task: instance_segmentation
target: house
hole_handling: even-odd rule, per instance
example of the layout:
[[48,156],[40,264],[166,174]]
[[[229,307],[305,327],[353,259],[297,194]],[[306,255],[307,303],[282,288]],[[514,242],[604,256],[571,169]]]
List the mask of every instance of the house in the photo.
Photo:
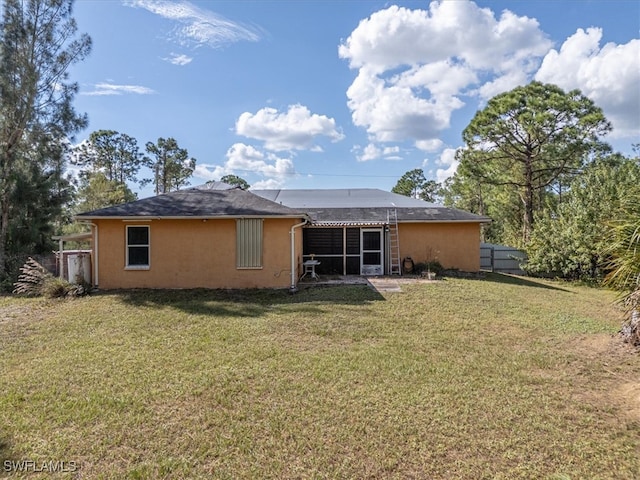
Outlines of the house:
[[76,220],[90,224],[92,231],[92,283],[103,289],[130,288],[288,288],[295,290],[303,270],[303,263],[314,258],[318,274],[373,275],[400,273],[400,261],[408,256],[418,263],[437,259],[444,267],[477,272],[480,267],[480,226],[488,218],[375,189],[283,190],[265,190],[245,191],[217,182],[202,186],[165,194],[77,215]]

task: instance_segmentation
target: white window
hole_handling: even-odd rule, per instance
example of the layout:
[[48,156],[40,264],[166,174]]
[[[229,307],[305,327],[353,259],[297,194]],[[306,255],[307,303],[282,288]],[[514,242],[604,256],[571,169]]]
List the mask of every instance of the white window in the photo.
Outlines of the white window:
[[132,269],[148,269],[150,261],[150,230],[149,226],[134,226],[130,225],[126,227],[126,267]]
[[236,226],[236,239],[237,243],[236,254],[236,265],[238,269],[255,269],[262,268],[263,227],[263,219],[238,219]]

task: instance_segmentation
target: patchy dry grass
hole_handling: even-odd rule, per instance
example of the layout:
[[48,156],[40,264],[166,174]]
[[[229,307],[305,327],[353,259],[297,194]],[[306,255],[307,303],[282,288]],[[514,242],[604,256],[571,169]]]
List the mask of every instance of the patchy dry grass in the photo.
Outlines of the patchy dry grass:
[[493,275],[482,281],[454,279],[425,284],[403,285],[403,292],[381,295],[362,285],[309,289],[292,296],[285,292],[151,291],[105,293],[70,301],[0,298],[0,460],[10,462],[76,462],[77,471],[58,474],[60,478],[272,478],[584,479],[628,479],[640,477],[639,355],[620,345],[615,335],[621,320],[607,291]]

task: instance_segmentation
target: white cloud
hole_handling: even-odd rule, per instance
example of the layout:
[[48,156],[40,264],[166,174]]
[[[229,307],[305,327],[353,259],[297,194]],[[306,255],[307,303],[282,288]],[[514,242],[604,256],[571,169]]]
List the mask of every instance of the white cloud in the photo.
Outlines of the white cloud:
[[431,139],[429,140],[424,140],[416,141],[415,146],[419,149],[426,152],[434,152],[439,150],[443,147],[443,142],[439,139]]
[[392,146],[394,147],[385,147],[382,154],[388,157],[397,157],[400,152],[400,147],[396,146]]
[[280,188],[284,185],[284,181],[280,179],[281,180],[270,178],[272,179],[261,180],[251,185],[250,190],[255,189],[275,189]]
[[236,133],[252,139],[262,140],[266,149],[274,151],[307,150],[322,151],[321,147],[314,144],[315,139],[320,136],[327,137],[333,142],[341,141],[345,136],[336,129],[335,120],[324,115],[312,114],[307,107],[298,104],[289,106],[288,112],[280,112],[274,108],[267,107],[260,110],[255,114],[245,112],[241,114],[236,123]]
[[147,87],[136,85],[121,85],[103,82],[93,85],[93,90],[86,92],[80,92],[81,95],[98,96],[120,95],[127,94],[147,95],[156,93],[154,90]]
[[354,124],[365,128],[372,138],[379,142],[403,141],[407,139],[426,140],[436,138],[440,132],[449,126],[450,112],[464,105],[460,100],[452,96],[440,98],[424,98],[417,95],[411,87],[400,85],[390,85],[381,78],[371,75],[371,71],[363,68],[347,92],[348,104],[352,111],[352,117]]
[[223,176],[227,174],[226,169],[222,166],[210,164],[203,164],[197,163],[192,176],[203,179],[206,181],[218,181]]
[[377,145],[370,143],[363,149],[362,154],[356,156],[359,162],[364,162],[379,159],[382,155],[382,151]]
[[476,91],[482,99],[487,100],[501,93],[509,91],[519,85],[524,85],[529,83],[529,76],[527,72],[515,70],[485,83]]
[[162,59],[178,66],[183,66],[188,64],[192,62],[193,58],[188,56],[184,54],[181,54],[171,53],[169,57]]
[[358,69],[358,75],[346,93],[354,124],[365,128],[371,137],[378,142],[413,140],[419,145],[425,146],[437,140],[441,132],[449,127],[452,113],[465,105],[461,97],[472,95],[486,97],[524,83],[536,70],[542,57],[552,45],[535,19],[517,16],[506,9],[498,19],[490,9],[478,7],[475,3],[467,1],[432,1],[428,10],[416,10],[395,6],[379,11],[364,19],[339,48],[339,56],[349,61],[350,68]]
[[456,154],[457,150],[449,148],[443,151],[440,156],[438,160],[436,160],[436,164],[447,168],[438,168],[436,171],[436,178],[437,182],[442,183],[447,179],[455,174],[459,165],[459,161],[456,160]]
[[640,39],[634,39],[625,44],[619,45],[608,43],[601,48],[602,30],[598,28],[590,28],[585,31],[580,28],[562,44],[560,51],[552,50],[546,55],[536,76],[537,80],[548,83],[553,83],[566,90],[578,88],[601,108],[614,127],[613,137],[640,136]]
[[386,160],[396,161],[402,159],[400,146],[396,146],[382,147],[373,143],[369,143],[364,149],[357,147],[353,150],[356,154],[356,157],[359,162],[364,162],[383,158]]
[[185,46],[208,46],[214,48],[230,43],[241,41],[259,41],[262,36],[262,31],[257,27],[235,22],[213,12],[199,7],[187,1],[151,0],[125,0],[124,5],[136,8],[142,8],[162,17],[177,22],[181,25],[175,28],[176,41]]
[[226,155],[227,159],[224,165],[200,164],[195,167],[194,176],[207,180],[219,180],[223,175],[234,174],[244,178],[248,174],[259,175],[267,178],[252,184],[252,188],[262,188],[258,185],[272,184],[281,185],[296,172],[291,159],[279,157],[271,153],[264,153],[253,146],[240,143],[236,143],[228,150]]

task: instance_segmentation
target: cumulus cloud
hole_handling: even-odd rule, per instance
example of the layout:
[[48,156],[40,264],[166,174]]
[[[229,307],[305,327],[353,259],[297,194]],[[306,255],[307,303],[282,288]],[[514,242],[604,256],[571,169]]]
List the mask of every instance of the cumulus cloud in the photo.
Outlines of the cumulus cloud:
[[412,140],[418,145],[426,145],[436,140],[441,132],[449,127],[452,113],[466,105],[462,97],[474,95],[488,98],[500,90],[508,90],[522,83],[537,70],[542,57],[553,46],[534,19],[516,15],[506,9],[498,19],[490,9],[478,7],[475,3],[467,1],[433,1],[428,10],[412,9],[395,6],[379,11],[364,19],[339,48],[339,56],[349,62],[350,67],[358,70],[358,75],[346,93],[354,124],[365,128],[374,141],[381,142]]
[[348,104],[352,112],[352,119],[355,125],[364,127],[374,140],[380,142],[402,141],[407,139],[424,140],[436,138],[439,133],[449,126],[450,112],[464,105],[455,97],[451,96],[438,99],[433,97],[429,99],[418,96],[411,87],[397,84],[389,84],[366,69],[361,69],[358,76],[347,91]]
[[267,179],[258,181],[253,184],[250,189],[275,189],[280,188],[284,185],[284,181],[280,179],[275,179]]
[[245,137],[264,141],[264,147],[269,150],[276,151],[307,150],[322,151],[321,147],[313,143],[317,137],[328,137],[333,143],[341,140],[345,137],[336,127],[335,120],[324,115],[312,114],[307,107],[298,104],[290,106],[286,112],[280,112],[274,108],[266,107],[254,114],[247,112],[242,113],[236,123],[236,133]]
[[364,162],[379,159],[382,155],[382,150],[377,145],[373,144],[368,144],[362,151],[362,153],[357,155],[357,160],[360,162]]
[[459,161],[456,160],[456,155],[457,149],[446,148],[441,154],[440,157],[436,160],[436,164],[445,168],[438,168],[436,171],[436,178],[437,182],[442,183],[447,179],[455,174],[459,165]]
[[122,95],[126,94],[147,95],[157,93],[152,89],[138,85],[122,85],[104,82],[103,83],[99,83],[92,86],[92,90],[85,92],[80,91],[80,95],[99,96]]
[[188,56],[189,55],[181,54],[171,53],[169,57],[163,58],[163,60],[167,61],[175,65],[179,66],[183,66],[188,64],[192,62],[193,58]]
[[257,41],[261,39],[263,34],[260,28],[235,22],[213,12],[199,7],[187,1],[151,0],[125,0],[124,5],[136,8],[141,8],[167,19],[179,23],[174,31],[175,39],[180,45],[197,47],[204,46],[215,48],[231,43],[242,41]]
[[364,162],[383,158],[386,160],[401,160],[402,156],[400,155],[401,151],[399,146],[395,146],[381,147],[370,142],[363,150],[359,147],[355,149],[357,160],[360,162]]
[[416,148],[426,152],[435,152],[439,150],[443,147],[444,143],[439,139],[432,139],[428,140],[420,140],[415,143]]
[[[251,188],[272,188],[283,185],[286,179],[296,174],[292,159],[279,157],[272,153],[265,153],[253,146],[240,143],[236,143],[227,150],[225,165],[200,164],[195,167],[194,176],[207,180],[218,180],[224,175],[233,174],[243,177],[248,173],[262,176],[266,178],[253,184]],[[260,185],[275,185],[271,187],[260,187]]]
[[559,51],[552,50],[546,55],[536,76],[536,80],[557,85],[566,90],[578,88],[601,108],[614,127],[613,136],[636,136],[640,134],[640,39],[634,39],[625,44],[619,45],[612,43],[600,47],[603,31],[599,28],[590,28],[586,30],[579,29],[563,43]]

